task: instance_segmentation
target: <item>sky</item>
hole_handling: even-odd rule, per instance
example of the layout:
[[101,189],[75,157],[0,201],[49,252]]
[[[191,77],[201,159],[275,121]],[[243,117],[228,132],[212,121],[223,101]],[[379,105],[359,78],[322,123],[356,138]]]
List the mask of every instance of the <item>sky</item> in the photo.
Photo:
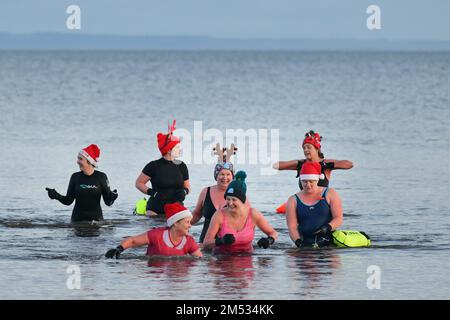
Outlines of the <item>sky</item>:
[[[89,34],[207,36],[223,38],[269,38],[274,39],[297,38],[326,39],[393,39],[450,41],[450,0],[315,0],[133,0],[0,0],[0,32],[21,33],[52,32],[75,32]],[[66,26],[67,13],[66,8],[74,3],[81,8],[81,30],[69,31]],[[369,5],[378,5],[381,10],[381,30],[369,30],[365,24],[369,15],[365,12]]]

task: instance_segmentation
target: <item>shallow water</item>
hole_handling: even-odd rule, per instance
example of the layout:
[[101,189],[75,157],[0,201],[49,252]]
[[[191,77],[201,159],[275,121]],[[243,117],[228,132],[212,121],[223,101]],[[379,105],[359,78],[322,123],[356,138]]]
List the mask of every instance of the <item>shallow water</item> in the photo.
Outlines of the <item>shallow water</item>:
[[[450,265],[449,204],[450,128],[448,124],[450,93],[450,53],[444,53],[159,52],[0,52],[0,146],[3,151],[0,166],[0,276],[2,299],[297,299],[449,299],[450,281],[447,275]],[[231,257],[206,255],[204,259],[145,259],[145,248],[127,250],[118,261],[104,259],[104,253],[124,237],[140,233],[163,222],[131,215],[135,201],[143,196],[133,187],[136,177],[147,162],[158,157],[155,134],[166,129],[167,119],[176,118],[178,126],[192,131],[196,120],[203,120],[203,128],[280,129],[280,159],[295,159],[302,156],[297,144],[311,127],[324,135],[323,149],[327,158],[352,160],[355,166],[351,171],[333,172],[331,183],[344,201],[344,229],[363,230],[372,237],[372,247],[355,249],[296,250],[289,238],[284,216],[275,213],[275,208],[297,190],[296,172],[282,172],[269,177],[260,174],[261,165],[240,164],[238,168],[248,171],[248,195],[253,205],[261,211],[280,234],[279,240],[268,251],[256,248],[253,255]],[[44,187],[54,187],[64,194],[71,174],[77,170],[76,155],[80,148],[96,142],[102,150],[100,170],[107,174],[112,187],[119,190],[119,198],[112,207],[103,206],[105,221],[96,225],[70,223],[71,208],[48,199]],[[213,165],[188,164],[193,190],[185,204],[192,209],[201,188],[213,183]],[[81,273],[81,288],[72,290],[67,288],[67,267],[77,265]],[[368,267],[375,265],[381,272],[380,288],[370,290],[367,285]],[[192,234],[198,239],[202,225],[192,226]],[[255,239],[263,235],[258,230]]]

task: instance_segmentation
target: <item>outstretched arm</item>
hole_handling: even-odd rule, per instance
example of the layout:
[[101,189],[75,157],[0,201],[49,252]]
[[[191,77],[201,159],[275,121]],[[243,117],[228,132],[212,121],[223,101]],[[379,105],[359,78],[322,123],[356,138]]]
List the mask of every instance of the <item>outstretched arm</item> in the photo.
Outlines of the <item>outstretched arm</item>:
[[298,162],[300,160],[292,160],[290,161],[281,161],[277,162],[273,165],[273,169],[280,170],[297,170]]
[[74,175],[72,175],[71,179],[70,179],[67,191],[66,196],[61,196],[57,198],[62,204],[67,205],[71,205],[73,202],[75,198],[75,186]]
[[147,245],[149,242],[147,232],[146,232],[139,235],[131,237],[129,237],[125,239],[121,242],[121,246],[125,249]]
[[352,162],[348,160],[339,160],[331,159],[327,159],[326,158],[325,163],[329,164],[333,163],[333,168],[331,169],[340,169],[347,170],[353,168],[353,162]]

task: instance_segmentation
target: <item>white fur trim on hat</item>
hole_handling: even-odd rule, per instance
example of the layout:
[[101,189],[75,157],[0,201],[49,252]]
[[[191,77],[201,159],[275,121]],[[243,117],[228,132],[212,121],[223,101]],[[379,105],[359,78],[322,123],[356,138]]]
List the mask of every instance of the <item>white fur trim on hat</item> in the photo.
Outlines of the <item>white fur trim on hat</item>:
[[98,165],[97,161],[94,160],[85,150],[81,150],[79,153],[81,155],[86,158],[88,162],[92,164],[94,167],[98,167]]
[[169,218],[167,220],[167,225],[170,227],[176,222],[186,217],[192,217],[192,215],[190,211],[188,210],[183,210],[185,211],[181,211],[173,215]]
[[316,174],[301,174],[300,176],[300,180],[317,180],[317,182],[320,178],[320,175]]

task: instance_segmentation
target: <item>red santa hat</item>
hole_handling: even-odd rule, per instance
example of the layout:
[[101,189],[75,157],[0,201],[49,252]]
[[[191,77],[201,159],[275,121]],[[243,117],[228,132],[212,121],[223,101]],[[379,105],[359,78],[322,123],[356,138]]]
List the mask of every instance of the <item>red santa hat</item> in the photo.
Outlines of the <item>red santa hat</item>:
[[321,166],[319,163],[315,162],[305,162],[302,166],[300,173],[300,180],[315,180],[324,179],[324,175],[321,171]]
[[98,165],[99,158],[100,154],[100,150],[96,144],[92,144],[87,147],[83,149],[79,152],[79,156],[80,155],[87,159],[87,161],[95,167],[99,166]]
[[190,211],[182,205],[181,204],[176,202],[177,203],[173,203],[167,204],[164,207],[165,215],[166,213],[167,225],[170,227],[176,222],[186,217],[192,217],[192,215]]
[[175,136],[173,136],[173,131],[177,129],[175,127],[176,121],[175,119],[172,124],[168,126],[168,132],[167,134],[159,133],[157,135],[158,147],[162,155],[164,155],[174,148],[179,142],[180,144],[180,138]]
[[322,137],[317,133],[316,133],[312,130],[311,130],[305,134],[305,137],[302,144],[302,148],[305,144],[310,144],[314,146],[316,149],[320,149],[321,147],[321,143],[320,145],[321,139]]

